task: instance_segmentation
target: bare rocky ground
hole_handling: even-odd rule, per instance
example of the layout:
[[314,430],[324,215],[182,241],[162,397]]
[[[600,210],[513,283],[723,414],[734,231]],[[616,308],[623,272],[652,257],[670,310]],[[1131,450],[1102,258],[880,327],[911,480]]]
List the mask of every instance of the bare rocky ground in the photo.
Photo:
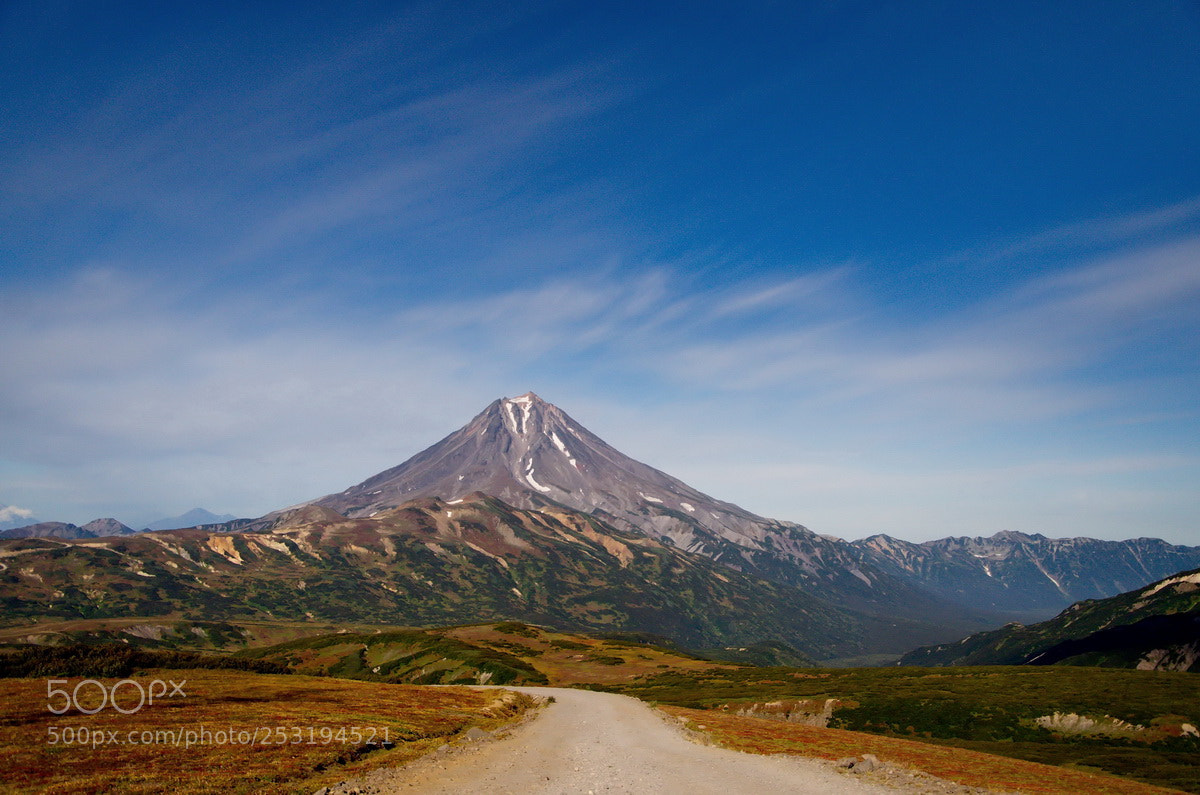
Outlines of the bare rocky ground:
[[818,793],[825,795],[884,793],[985,793],[990,791],[959,785],[915,771],[899,768],[873,758],[845,760],[840,764],[805,758],[746,754],[707,745],[705,736],[685,731],[674,720],[631,697],[562,688],[510,688],[554,700],[520,724],[494,736],[474,729],[458,742],[405,767],[381,770],[324,790],[320,795],[384,795],[390,793],[603,793],[683,793],[687,795],[730,795],[770,793]]

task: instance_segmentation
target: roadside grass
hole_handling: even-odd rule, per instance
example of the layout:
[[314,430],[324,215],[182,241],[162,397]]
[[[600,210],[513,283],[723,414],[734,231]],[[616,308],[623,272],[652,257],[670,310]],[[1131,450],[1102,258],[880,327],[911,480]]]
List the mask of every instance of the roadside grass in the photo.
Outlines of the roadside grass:
[[[497,691],[423,687],[235,671],[150,669],[129,676],[145,686],[154,679],[180,681],[186,697],[163,698],[128,715],[107,707],[90,716],[72,710],[60,717],[49,712],[46,678],[2,679],[0,688],[0,789],[13,792],[40,791],[60,793],[287,793],[313,790],[379,767],[400,765],[448,742],[473,725],[491,731],[521,716],[534,702],[525,696]],[[63,738],[69,728],[75,737],[104,737],[105,745],[50,743],[51,735]],[[130,711],[138,703],[137,690],[126,685],[118,690],[118,704]],[[203,729],[210,731],[210,742],[187,747],[174,739]],[[99,705],[99,688],[90,684],[79,691],[87,709]],[[52,686],[72,691],[82,676]],[[128,744],[132,731],[135,742],[159,734],[151,744]],[[109,690],[120,680],[97,678]],[[123,744],[106,744],[112,731]],[[387,739],[394,747],[367,744]],[[64,697],[56,696],[56,709]]]
[[559,631],[515,622],[504,622],[499,624],[481,624],[456,627],[442,630],[448,637],[509,653],[523,660],[544,674],[551,686],[570,686],[584,684],[607,685],[624,685],[667,671],[676,672],[687,678],[708,670],[732,670],[743,666],[700,659],[686,653],[640,642],[635,638],[606,637]]
[[22,621],[10,626],[0,626],[0,644],[20,644],[59,645],[79,643],[94,644],[108,644],[116,642],[147,648],[227,652],[282,643],[316,635],[349,632],[392,631],[403,628],[390,625],[241,619],[229,621],[203,621],[183,618],[180,614],[122,618]]
[[[1012,667],[832,669],[781,667],[757,668],[699,659],[682,651],[652,646],[649,639],[584,635],[513,621],[428,629],[359,626],[303,638],[300,625],[256,626],[256,637],[283,637],[287,643],[189,662],[194,655],[126,646],[87,649],[45,648],[37,652],[13,648],[0,657],[10,676],[127,676],[130,664],[139,669],[212,665],[240,667],[285,666],[299,674],[315,674],[325,678],[292,677],[295,690],[245,698],[239,729],[287,708],[307,709],[305,693],[321,693],[321,688],[385,687],[374,700],[382,704],[409,690],[413,716],[421,717],[426,691],[382,683],[545,683],[621,692],[671,707],[705,709],[705,724],[711,727],[747,708],[759,714],[775,711],[768,702],[836,700],[828,731],[772,720],[751,732],[758,747],[796,753],[792,732],[803,733],[803,746],[836,748],[839,729],[854,732],[852,745],[828,752],[835,757],[871,752],[901,762],[896,753],[875,751],[863,740],[918,742],[918,751],[903,745],[905,755],[924,754],[913,765],[934,773],[975,752],[1052,765],[1067,771],[1097,771],[1200,794],[1200,738],[1187,736],[1186,725],[1200,726],[1200,675],[1185,673],[1070,667]],[[316,776],[319,765],[339,766],[338,781],[378,758],[395,765],[437,746],[414,734],[395,750],[360,753],[340,746],[331,763],[319,755],[333,748],[276,748],[241,750],[224,747],[208,757],[218,771],[239,752],[251,760],[299,753],[298,768],[267,766],[260,783],[240,791],[264,791],[304,768]],[[1058,712],[1132,724],[1106,735],[1038,727],[1035,719]],[[80,749],[44,748],[46,726],[86,726],[60,721],[33,725],[41,755],[25,769],[56,769],[59,759],[72,760]],[[321,728],[357,725],[342,718],[340,699],[328,698],[323,713],[299,725]],[[21,745],[9,743],[14,703],[0,698],[0,752]],[[242,677],[261,682],[281,678],[240,673],[194,672],[193,681]],[[62,664],[64,655],[89,670],[20,668],[28,664]],[[223,779],[222,792],[254,767],[247,762]],[[204,707],[190,723],[212,721]],[[153,786],[118,791],[177,791]],[[231,705],[217,700],[209,706],[218,713]],[[26,693],[49,716],[34,689]],[[372,684],[338,681],[327,677],[362,679]],[[62,791],[94,791],[105,786],[69,788]],[[399,732],[399,723],[372,724]],[[14,779],[0,771],[0,788]],[[190,625],[177,634],[198,637]],[[990,770],[977,759],[970,770]],[[748,729],[730,730],[729,742]]]
[[435,631],[417,630],[399,630],[387,632],[356,634],[341,633],[300,639],[269,647],[241,651],[233,655],[233,659],[260,660],[284,664],[300,673],[323,674],[360,679],[418,684],[547,684],[546,677],[526,661],[504,649],[468,643]]
[[203,622],[162,616],[119,619],[91,619],[51,621],[0,628],[0,653],[19,650],[30,644],[60,647],[70,645],[120,645],[156,650],[200,651],[279,663],[298,673],[409,683],[468,683],[490,673],[488,684],[619,684],[668,670],[693,673],[710,669],[745,667],[744,663],[720,662],[699,658],[683,649],[672,649],[664,638],[627,633],[611,636],[566,632],[516,621],[507,621],[428,628],[367,624],[344,624],[236,620],[228,623]]
[[744,752],[764,754],[793,754],[831,760],[871,753],[883,762],[916,769],[966,786],[1043,795],[1162,795],[1179,791],[1110,776],[1003,757],[981,752],[844,730],[812,727],[760,718],[739,716],[712,710],[698,710],[662,705],[663,712],[686,719],[689,729],[703,731],[721,746]]
[[418,629],[318,635],[271,646],[238,651],[231,659],[260,660],[282,664],[299,673],[418,684],[520,684],[566,686],[589,683],[600,684],[626,683],[667,670],[685,673],[740,667],[696,658],[687,654],[628,639],[568,633],[513,621],[433,629]]
[[[775,668],[711,670],[694,675],[671,671],[630,683],[599,687],[665,705],[708,710],[713,719],[787,699],[838,699],[830,727],[986,753],[1063,767],[1082,767],[1178,790],[1200,792],[1200,739],[1187,733],[1186,725],[1200,728],[1200,676],[1191,673],[1072,667],[1005,667],[846,669],[803,669]],[[1084,716],[1117,728],[1109,732],[1075,731],[1068,727],[1043,728],[1036,719],[1056,713]],[[794,725],[770,720],[782,732],[791,731]],[[1126,728],[1107,719],[1116,719],[1131,725]]]

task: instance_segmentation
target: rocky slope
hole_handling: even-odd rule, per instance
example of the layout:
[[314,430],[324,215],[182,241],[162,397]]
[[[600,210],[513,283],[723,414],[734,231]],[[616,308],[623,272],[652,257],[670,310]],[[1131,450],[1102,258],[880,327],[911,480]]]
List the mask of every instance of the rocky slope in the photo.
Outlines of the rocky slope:
[[727,540],[747,549],[762,549],[772,523],[737,506],[713,498],[660,471],[620,453],[558,408],[531,394],[496,400],[464,427],[405,462],[344,491],[314,501],[351,517],[368,516],[413,498],[435,496],[450,500],[475,491],[490,494],[520,508],[539,508],[552,501],[593,514],[618,527],[637,529],[691,551],[716,553]]
[[928,590],[942,598],[965,607],[1034,620],[1049,616],[1076,601],[1114,596],[1185,569],[1200,566],[1200,547],[1171,545],[1159,539],[1141,538],[1123,541],[1109,541],[1086,538],[1055,539],[1013,532],[1001,532],[989,538],[949,538],[917,544],[880,535],[852,543],[871,564],[886,572]]
[[96,537],[117,536],[132,535],[138,531],[113,518],[100,518],[87,523],[80,528],[83,532],[92,534]]
[[1156,583],[1107,599],[1082,601],[1070,607],[1051,620],[1028,626],[1014,623],[994,631],[975,634],[953,644],[944,644],[915,650],[901,658],[901,665],[1074,664],[1161,670],[1200,670],[1200,568],[1168,577]]
[[327,508],[311,505],[277,517],[273,530],[223,534],[199,530],[164,531],[119,538],[69,540],[41,538],[0,542],[0,603],[6,623],[22,623],[37,618],[168,616],[207,621],[259,618],[411,625],[435,625],[512,618],[569,629],[653,632],[692,647],[728,646],[778,638],[816,659],[911,647],[913,637],[933,639],[934,628],[900,620],[883,621],[841,609],[796,588],[734,571],[649,537],[611,528],[593,517],[561,507],[522,511],[478,492],[448,501],[428,497],[362,518],[349,519]]

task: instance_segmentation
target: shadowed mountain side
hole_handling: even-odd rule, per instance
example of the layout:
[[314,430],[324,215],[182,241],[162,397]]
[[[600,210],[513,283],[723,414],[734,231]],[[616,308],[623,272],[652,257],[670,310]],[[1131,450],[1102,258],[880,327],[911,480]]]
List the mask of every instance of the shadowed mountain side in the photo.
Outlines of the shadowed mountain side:
[[1163,670],[1194,670],[1200,666],[1200,569],[1178,574],[1146,587],[1103,600],[1087,600],[1071,606],[1051,620],[1027,626],[1014,623],[997,630],[971,635],[956,643],[921,648],[907,654],[900,661],[902,665],[1076,664]]

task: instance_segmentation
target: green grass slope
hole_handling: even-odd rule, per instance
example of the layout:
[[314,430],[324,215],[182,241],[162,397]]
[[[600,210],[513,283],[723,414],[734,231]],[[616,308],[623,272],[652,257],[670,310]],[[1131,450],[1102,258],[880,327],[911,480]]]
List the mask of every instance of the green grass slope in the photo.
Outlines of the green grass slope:
[[1048,621],[1027,626],[1011,624],[997,630],[974,634],[956,643],[943,644],[916,649],[901,658],[901,665],[969,665],[1064,664],[1175,670],[1200,670],[1200,568],[1168,577],[1156,583],[1108,599],[1080,601]]
[[418,684],[539,684],[562,685],[626,682],[665,671],[692,672],[723,669],[731,666],[691,655],[683,650],[655,645],[640,636],[586,635],[510,621],[439,628],[333,633],[242,651],[232,659],[275,664],[297,673],[336,676],[377,681]]

